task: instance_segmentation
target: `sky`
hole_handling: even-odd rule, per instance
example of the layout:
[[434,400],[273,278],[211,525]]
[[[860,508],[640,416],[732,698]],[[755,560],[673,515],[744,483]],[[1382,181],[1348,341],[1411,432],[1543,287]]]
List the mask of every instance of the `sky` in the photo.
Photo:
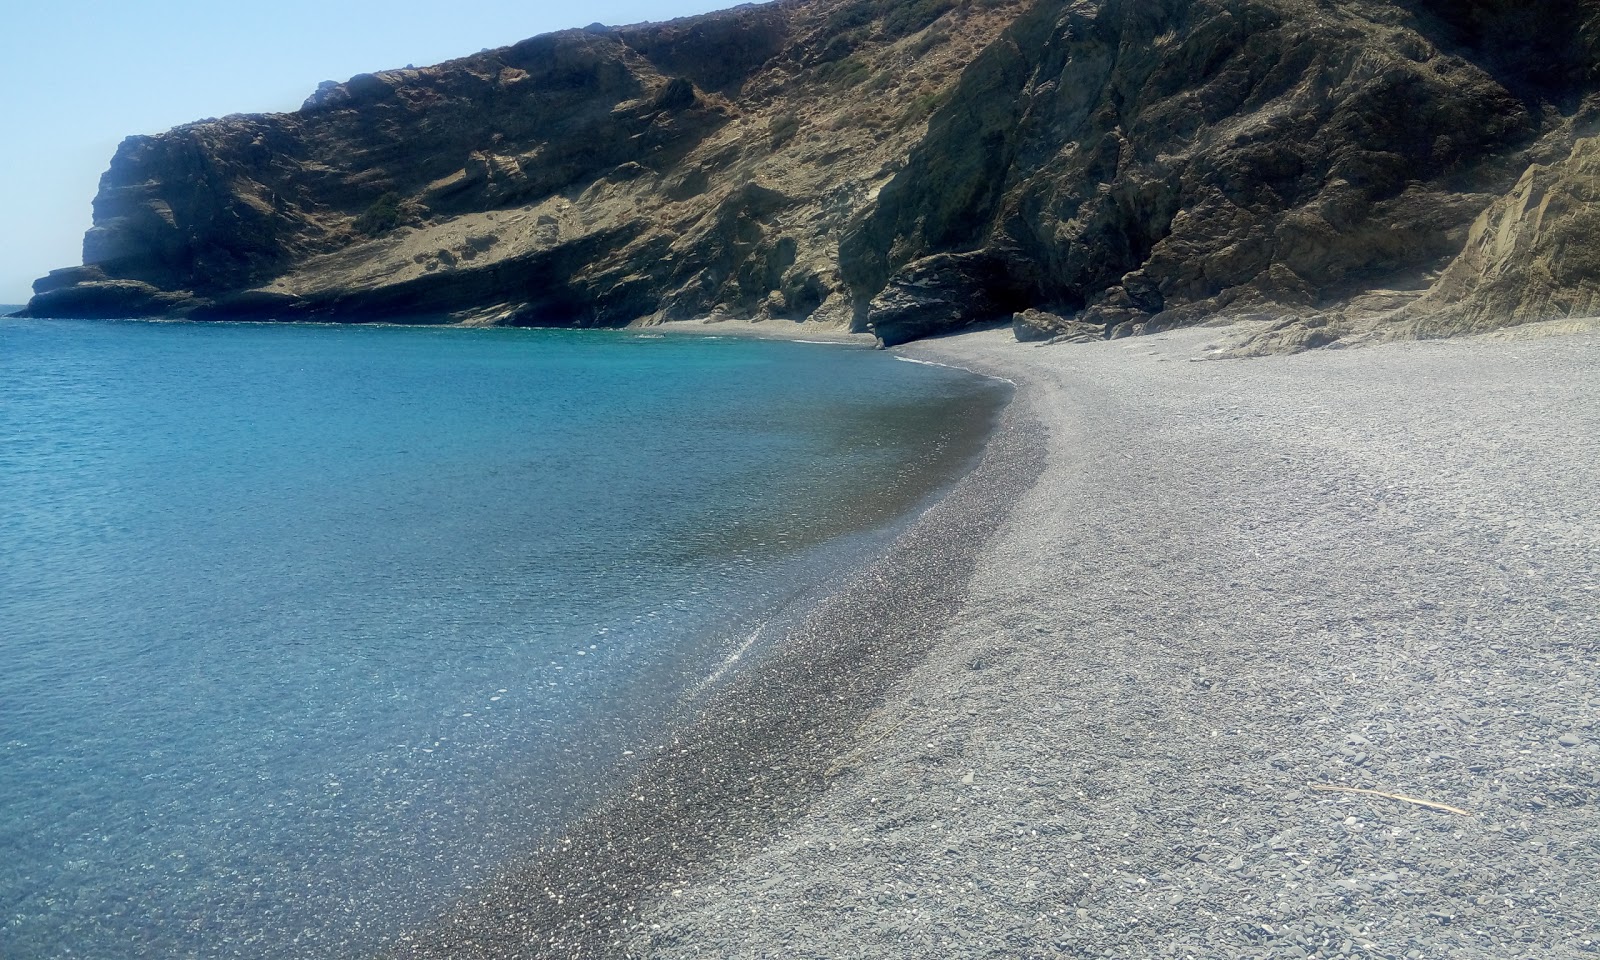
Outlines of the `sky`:
[[273,0],[261,3],[220,3],[210,0],[16,0],[0,7],[0,304],[26,303],[33,280],[55,268],[78,264],[97,185],[119,142],[128,135],[157,133],[186,122],[230,114],[295,110],[320,82],[412,64],[420,66],[510,44],[538,33],[595,23],[624,24],[696,14],[734,5],[738,0],[588,0],[584,3],[490,0],[450,6],[431,0]]

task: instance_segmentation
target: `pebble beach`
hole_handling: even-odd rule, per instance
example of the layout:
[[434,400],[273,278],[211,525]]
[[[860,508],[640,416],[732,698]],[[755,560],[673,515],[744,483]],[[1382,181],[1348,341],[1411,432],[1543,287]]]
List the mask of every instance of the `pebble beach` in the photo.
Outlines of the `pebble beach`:
[[890,555],[843,586],[683,727],[632,787],[552,847],[395,951],[401,956],[842,957],[1192,957],[1573,958],[1600,955],[1600,349],[1593,329],[1550,336],[1403,343],[1247,361],[1214,361],[1224,332],[1201,329],[1107,343],[1029,347],[996,330],[903,347],[908,358],[961,366],[1015,382],[1018,390],[980,465],[912,526]]

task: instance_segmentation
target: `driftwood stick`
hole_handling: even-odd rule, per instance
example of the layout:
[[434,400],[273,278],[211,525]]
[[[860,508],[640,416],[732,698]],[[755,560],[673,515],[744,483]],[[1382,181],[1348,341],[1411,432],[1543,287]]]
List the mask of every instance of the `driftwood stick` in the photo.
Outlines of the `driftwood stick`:
[[1312,785],[1310,789],[1317,792],[1332,793],[1345,793],[1372,796],[1403,802],[1460,816],[1469,817],[1474,816],[1468,810],[1402,795],[1360,788],[1324,785]]

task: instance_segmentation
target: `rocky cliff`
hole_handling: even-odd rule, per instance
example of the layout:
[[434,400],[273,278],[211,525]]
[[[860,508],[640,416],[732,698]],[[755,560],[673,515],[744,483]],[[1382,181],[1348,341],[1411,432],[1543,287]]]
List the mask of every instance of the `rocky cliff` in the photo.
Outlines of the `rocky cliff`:
[[874,332],[889,344],[1027,310],[1021,336],[1118,336],[1241,314],[1275,319],[1250,350],[1303,349],[1369,330],[1436,334],[1596,310],[1600,279],[1594,199],[1600,192],[1600,10],[1592,0],[782,0],[669,23],[563,31],[453,62],[324,84],[296,114],[226,117],[124,142],[102,180],[81,265],[38,282],[32,315],[443,321],[581,326],[702,317],[814,319]]

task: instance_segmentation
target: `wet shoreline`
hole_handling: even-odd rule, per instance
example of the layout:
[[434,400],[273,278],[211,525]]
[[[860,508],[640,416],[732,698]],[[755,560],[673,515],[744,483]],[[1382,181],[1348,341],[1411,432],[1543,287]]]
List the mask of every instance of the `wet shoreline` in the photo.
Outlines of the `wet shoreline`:
[[599,957],[613,955],[634,935],[641,906],[721,869],[802,814],[810,802],[855,763],[861,727],[881,700],[926,654],[963,603],[963,591],[984,546],[1043,467],[1042,429],[1013,401],[1002,410],[977,462],[908,524],[883,554],[829,587],[823,596],[771,624],[761,652],[720,681],[620,793],[577,821],[564,835],[469,894],[438,921],[402,937],[385,956],[401,958]]

